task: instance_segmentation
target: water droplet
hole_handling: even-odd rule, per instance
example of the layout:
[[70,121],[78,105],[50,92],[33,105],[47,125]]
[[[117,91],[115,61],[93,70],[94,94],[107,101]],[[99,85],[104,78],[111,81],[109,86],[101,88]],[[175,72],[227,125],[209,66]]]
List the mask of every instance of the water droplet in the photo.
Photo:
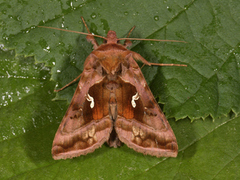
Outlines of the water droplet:
[[2,27],[7,24],[2,20],[0,20],[0,26]]
[[127,16],[128,15],[128,11],[125,11],[124,14],[125,15]]
[[65,27],[64,22],[65,24],[65,19],[64,18],[66,17],[62,16],[62,22],[61,27],[64,28]]
[[34,118],[32,118],[32,122],[34,127],[36,128],[36,122]]
[[3,140],[7,140],[8,138],[8,136],[3,136]]
[[24,87],[23,88],[23,89],[25,93],[29,93],[30,92],[30,88],[26,86]]
[[170,12],[172,12],[172,9],[168,6],[167,5],[167,10]]
[[21,93],[18,91],[17,92],[17,96],[20,96]]
[[31,44],[31,42],[30,41],[26,41],[25,45],[28,46],[32,45]]
[[71,60],[70,64],[74,66],[76,63],[76,61],[75,60]]
[[154,20],[157,21],[159,20],[159,16],[154,16]]
[[103,26],[104,32],[107,33],[110,29],[109,25],[107,20],[103,19],[101,19],[101,22]]
[[95,34],[93,32],[97,32],[98,26],[97,26],[93,23],[92,22],[90,26],[92,30],[92,31],[91,30],[92,34]]
[[4,33],[2,37],[2,39],[7,40],[10,38]]
[[0,44],[0,49],[3,50],[4,50],[4,44]]
[[44,51],[48,53],[52,52],[50,51],[50,47],[48,46],[45,48],[43,48]]
[[92,13],[91,16],[92,19],[95,19],[97,17],[96,13]]
[[7,10],[2,10],[2,14],[6,14]]
[[12,134],[15,135],[16,135],[14,131],[14,127],[12,126],[11,125]]

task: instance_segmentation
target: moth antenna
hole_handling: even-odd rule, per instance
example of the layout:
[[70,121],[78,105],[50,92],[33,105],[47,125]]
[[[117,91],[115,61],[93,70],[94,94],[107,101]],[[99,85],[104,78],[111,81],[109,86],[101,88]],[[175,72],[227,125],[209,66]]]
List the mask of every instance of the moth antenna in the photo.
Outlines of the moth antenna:
[[36,27],[51,29],[63,31],[75,33],[85,35],[90,35],[96,37],[101,38],[106,40],[106,38],[102,36],[93,34],[92,35],[87,27],[86,27],[89,32],[90,33],[86,33],[77,31],[69,30],[59,28],[44,26],[38,26]]
[[120,38],[117,40],[128,40],[132,41],[133,40],[145,41],[149,41],[164,42],[177,42],[188,43],[186,41],[172,40],[166,40],[152,39],[148,39],[134,38]]

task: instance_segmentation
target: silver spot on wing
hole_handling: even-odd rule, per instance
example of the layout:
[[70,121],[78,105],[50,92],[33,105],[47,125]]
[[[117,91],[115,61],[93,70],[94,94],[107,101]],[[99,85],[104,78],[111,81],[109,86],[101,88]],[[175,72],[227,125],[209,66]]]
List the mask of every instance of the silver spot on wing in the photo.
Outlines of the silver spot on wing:
[[90,108],[93,108],[94,106],[94,99],[95,98],[91,97],[88,93],[86,99],[88,100],[86,101],[92,102],[90,104]]
[[138,91],[136,94],[132,96],[131,105],[132,103],[133,108],[137,107],[136,106],[136,102],[135,101],[139,99],[139,96]]

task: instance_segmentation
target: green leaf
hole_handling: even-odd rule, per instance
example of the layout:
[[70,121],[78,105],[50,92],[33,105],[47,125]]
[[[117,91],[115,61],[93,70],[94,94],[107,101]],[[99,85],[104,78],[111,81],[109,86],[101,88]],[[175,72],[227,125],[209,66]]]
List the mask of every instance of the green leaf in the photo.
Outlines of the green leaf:
[[[133,179],[227,179],[239,179],[238,167],[240,161],[239,157],[240,123],[239,119],[240,99],[239,54],[240,36],[239,31],[240,21],[239,17],[240,5],[238,1],[211,0],[195,1],[188,0],[180,1],[153,1],[143,2],[119,1],[115,2],[105,1],[34,1],[0,1],[0,18],[1,49],[0,54],[1,69],[0,74],[1,91],[0,111],[1,115],[0,126],[0,179]],[[53,91],[56,85],[62,87],[80,74],[83,68],[84,61],[92,50],[91,46],[82,35],[36,27],[41,25],[79,31],[87,32],[81,21],[80,16],[84,17],[91,31],[96,34],[105,36],[109,29],[117,32],[118,37],[125,37],[133,25],[137,26],[130,37],[143,38],[168,39],[183,40],[189,43],[133,42],[132,50],[139,53],[150,62],[187,64],[189,67],[144,67],[142,71],[153,93],[159,100],[177,138],[179,146],[179,154],[177,158],[157,158],[143,155],[130,149],[125,145],[116,149],[110,148],[106,145],[90,154],[69,160],[54,161],[51,157],[51,144],[59,124],[69,105],[64,101],[52,101],[52,99],[67,99],[69,103],[76,88],[76,84],[55,95]],[[205,117],[205,121],[198,120]]]

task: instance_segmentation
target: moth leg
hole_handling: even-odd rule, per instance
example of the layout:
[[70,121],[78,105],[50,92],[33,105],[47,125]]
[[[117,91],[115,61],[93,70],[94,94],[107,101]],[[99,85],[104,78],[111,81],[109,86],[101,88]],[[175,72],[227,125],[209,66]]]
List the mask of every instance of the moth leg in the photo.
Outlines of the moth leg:
[[86,39],[93,44],[93,48],[96,49],[97,49],[98,45],[99,46],[97,42],[93,36],[92,36],[90,31],[83,17],[81,15],[81,18],[87,30],[90,35],[86,36]]
[[144,63],[141,67],[141,70],[145,65]]
[[182,66],[187,67],[187,65],[183,64],[172,64],[158,63],[150,63],[151,65],[158,66]]
[[[187,67],[187,65],[183,64],[171,64],[157,63],[153,63],[149,62],[143,58],[140,54],[134,52],[132,55],[134,59],[139,60],[146,65],[150,66],[154,65],[155,66],[183,66]],[[141,69],[143,67],[142,65]]]
[[125,40],[123,46],[126,48],[132,46],[132,42],[129,40]]
[[[133,43],[129,40],[125,40],[123,45],[125,46],[123,47],[127,47],[126,48],[131,46],[132,44]],[[137,26],[133,26],[129,32],[127,36],[128,39],[131,33],[135,28]]]
[[72,81],[61,88],[57,90],[54,90],[54,92],[58,92],[64,89],[69,86],[80,78],[82,74],[79,75],[79,76]]
[[150,63],[141,56],[140,54],[133,52],[132,55],[135,60],[139,60],[143,63],[149,66],[153,65]]
[[133,26],[129,32],[127,36],[128,39],[130,35],[135,28],[137,26]]

